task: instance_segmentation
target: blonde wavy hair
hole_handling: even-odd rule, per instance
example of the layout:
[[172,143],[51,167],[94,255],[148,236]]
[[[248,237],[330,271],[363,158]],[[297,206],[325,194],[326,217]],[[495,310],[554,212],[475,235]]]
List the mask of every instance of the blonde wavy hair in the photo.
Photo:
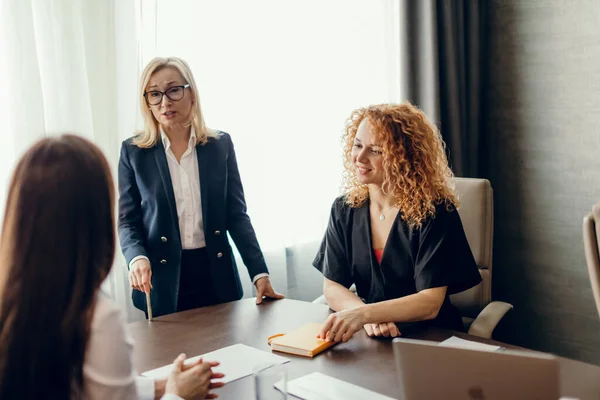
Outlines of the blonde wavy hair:
[[140,84],[139,97],[141,110],[144,122],[144,131],[138,132],[132,143],[142,148],[150,148],[157,144],[159,137],[159,125],[145,99],[144,94],[147,86],[153,74],[165,68],[170,67],[177,69],[190,88],[195,101],[192,107],[189,123],[189,126],[193,127],[198,144],[205,144],[210,137],[218,138],[218,133],[206,127],[202,112],[200,106],[200,99],[196,84],[190,67],[184,60],[176,57],[171,57],[167,58],[157,57],[150,61],[142,73]]
[[381,104],[355,110],[347,120],[344,138],[344,190],[346,194],[346,203],[354,208],[362,206],[369,197],[368,186],[359,182],[352,160],[352,150],[359,125],[366,119],[371,123],[374,140],[382,150],[384,177],[382,192],[395,197],[395,205],[400,211],[402,220],[412,227],[420,227],[427,218],[434,216],[437,204],[445,203],[448,210],[458,207],[458,200],[452,184],[453,173],[449,167],[444,144],[437,128],[427,118],[423,111],[406,101],[402,104]]

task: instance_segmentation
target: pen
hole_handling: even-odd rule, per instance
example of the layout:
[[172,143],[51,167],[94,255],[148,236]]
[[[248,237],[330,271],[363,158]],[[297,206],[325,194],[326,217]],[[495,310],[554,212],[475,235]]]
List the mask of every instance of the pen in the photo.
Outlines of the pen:
[[148,319],[150,323],[153,319],[151,301],[150,294],[148,291],[146,294],[147,309],[148,315]]

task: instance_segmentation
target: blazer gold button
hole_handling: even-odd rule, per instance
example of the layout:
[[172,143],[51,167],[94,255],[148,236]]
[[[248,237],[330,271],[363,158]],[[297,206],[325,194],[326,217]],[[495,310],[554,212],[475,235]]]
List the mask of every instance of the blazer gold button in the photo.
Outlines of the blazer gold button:
[[167,242],[167,238],[163,236],[163,237],[160,238],[161,242],[166,243]]
[[167,260],[163,259],[159,262],[162,264],[166,264],[167,262]]
[[220,233],[220,230],[216,230],[215,232],[215,236],[216,234],[217,236],[220,235],[221,231]]
[[223,256],[223,253],[219,252],[218,254],[217,252],[217,257],[220,258]]

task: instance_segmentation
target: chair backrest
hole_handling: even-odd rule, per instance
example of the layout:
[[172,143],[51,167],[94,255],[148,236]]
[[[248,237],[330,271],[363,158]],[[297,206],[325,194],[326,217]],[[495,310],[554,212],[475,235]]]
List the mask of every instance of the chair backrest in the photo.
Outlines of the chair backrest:
[[465,233],[481,275],[483,281],[478,285],[466,291],[452,295],[451,300],[454,305],[458,307],[464,321],[468,326],[491,300],[493,233],[493,192],[489,181],[485,179],[461,178],[454,178],[455,188],[459,198],[459,214],[461,218]]
[[583,236],[586,260],[592,288],[595,301],[598,312],[600,315],[600,243],[597,238],[600,238],[600,203],[597,203],[593,208],[591,213],[585,216],[583,222]]

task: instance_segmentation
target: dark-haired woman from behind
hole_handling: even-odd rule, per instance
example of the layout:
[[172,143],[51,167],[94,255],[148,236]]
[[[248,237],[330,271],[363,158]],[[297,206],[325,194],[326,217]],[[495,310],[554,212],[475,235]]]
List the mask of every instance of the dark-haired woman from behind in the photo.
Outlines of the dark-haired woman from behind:
[[[143,397],[138,391],[131,361],[131,346],[126,339],[124,326],[118,310],[99,290],[102,282],[109,274],[115,253],[114,208],[114,186],[109,167],[100,150],[87,140],[70,134],[41,140],[25,153],[19,162],[13,176],[7,202],[0,245],[0,399],[135,399]],[[155,392],[150,395],[170,399],[216,397],[210,390],[223,384],[210,381],[223,376],[212,372],[213,363],[197,363],[190,367],[182,366],[185,356],[181,355],[166,382],[157,382]]]

